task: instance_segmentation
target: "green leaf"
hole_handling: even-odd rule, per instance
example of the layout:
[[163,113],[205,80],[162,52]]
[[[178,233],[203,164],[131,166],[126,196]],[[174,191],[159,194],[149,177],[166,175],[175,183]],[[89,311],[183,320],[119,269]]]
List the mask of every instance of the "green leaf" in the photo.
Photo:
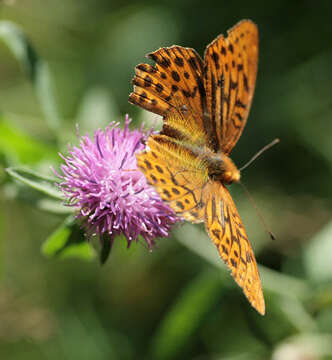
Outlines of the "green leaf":
[[69,206],[64,205],[62,201],[51,199],[53,198],[42,197],[44,198],[39,199],[35,202],[35,206],[40,210],[54,214],[67,215],[71,214],[75,211],[75,207]]
[[58,111],[55,99],[53,87],[53,81],[47,64],[41,59],[36,51],[33,47],[22,29],[15,24],[9,21],[0,21],[0,37],[7,45],[21,65],[32,82],[45,117],[50,128],[56,134],[56,130],[60,129],[61,125]]
[[217,301],[221,292],[221,278],[217,271],[207,271],[202,273],[196,278],[184,289],[179,297],[167,313],[155,335],[152,344],[150,356],[151,359],[172,359],[176,357],[190,339],[209,309],[211,309]]
[[72,218],[67,218],[67,220],[47,238],[47,240],[43,243],[42,248],[42,253],[47,256],[53,256],[58,254],[65,247],[68,240],[70,236],[72,231],[71,227],[72,223]]
[[301,333],[287,338],[283,341],[278,343],[273,350],[272,359],[291,359],[289,358],[298,359],[331,359],[332,355],[332,335],[328,333],[324,334],[315,332],[310,332],[306,333]]
[[100,253],[100,260],[101,264],[105,264],[110,254],[112,246],[112,243],[109,237],[110,236],[104,236],[102,240],[102,243]]
[[87,239],[84,239],[84,242],[78,243],[74,245],[66,246],[59,255],[61,259],[78,258],[82,260],[89,261],[94,259],[96,255],[94,250],[90,244],[88,243]]
[[316,234],[309,244],[305,247],[304,252],[304,263],[308,274],[311,279],[318,282],[328,281],[332,281],[332,264],[331,260],[332,246],[332,221],[330,221],[321,231]]
[[88,242],[86,238],[82,229],[77,225],[73,216],[69,216],[60,227],[51,234],[47,239],[42,246],[42,252],[45,256],[49,257],[70,258],[79,258],[85,260],[92,260],[95,256],[95,252],[91,245]]
[[37,141],[27,135],[0,116],[0,151],[7,159],[9,163],[37,163],[45,159],[49,160],[52,159],[57,160],[57,153],[56,148]]
[[57,188],[55,184],[56,180],[53,178],[38,174],[31,170],[19,167],[13,168],[7,168],[6,170],[9,175],[16,179],[38,191],[43,193],[53,198],[60,200],[64,200],[64,197],[61,191]]

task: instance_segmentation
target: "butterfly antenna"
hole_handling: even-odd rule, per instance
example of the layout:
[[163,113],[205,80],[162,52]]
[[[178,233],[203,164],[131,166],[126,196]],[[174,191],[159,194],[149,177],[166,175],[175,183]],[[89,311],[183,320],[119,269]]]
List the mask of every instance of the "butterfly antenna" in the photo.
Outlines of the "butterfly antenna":
[[246,168],[261,155],[267,150],[274,146],[275,145],[281,141],[277,138],[270,143],[265,146],[254,155],[246,164],[239,169],[241,171],[242,171]]
[[276,239],[274,235],[270,229],[269,229],[264,220],[253,198],[245,186],[242,182],[239,182],[241,186],[242,186],[246,193],[250,201],[254,207],[264,227],[270,236],[272,240],[274,240]]

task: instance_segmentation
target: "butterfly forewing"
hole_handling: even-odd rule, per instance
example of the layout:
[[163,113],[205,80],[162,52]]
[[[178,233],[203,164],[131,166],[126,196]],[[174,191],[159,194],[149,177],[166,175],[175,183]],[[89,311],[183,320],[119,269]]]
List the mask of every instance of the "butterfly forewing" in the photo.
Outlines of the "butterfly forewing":
[[158,99],[154,103],[154,108],[149,110],[162,115],[166,115],[165,108],[169,110],[176,105],[174,101],[175,94],[181,101],[181,105],[185,104],[197,114],[203,114],[203,106],[205,98],[202,75],[203,71],[203,64],[202,60],[195,50],[178,46],[173,46],[168,48],[161,48],[153,53],[147,54],[149,58],[156,62],[155,66],[145,64],[141,64],[136,67],[136,75],[133,80],[134,86],[134,92],[128,97],[130,101],[144,108],[146,104],[142,100],[140,101],[136,96],[144,92],[144,96],[149,99],[152,94],[154,99]]
[[[164,122],[163,133],[171,137],[177,138],[184,133],[190,137],[194,134],[194,139],[188,140],[198,145],[196,142],[196,138],[204,139],[204,143],[214,151],[218,151],[219,147],[216,143],[216,135],[215,130],[211,126],[211,122],[206,111],[206,96],[204,86],[203,75],[204,69],[202,60],[195,50],[178,46],[173,46],[168,48],[162,48],[148,55],[153,60],[157,63],[155,66],[144,64],[138,65],[135,70],[135,76],[133,80],[134,90],[129,96],[130,102],[164,117]],[[175,118],[176,121],[170,121]]]
[[258,33],[256,25],[252,22],[248,20],[243,20],[229,30],[227,39],[222,34],[212,42],[207,48],[205,54],[205,74],[204,83],[207,99],[207,108],[210,115],[211,122],[216,129],[218,140],[221,145],[221,149],[225,154],[229,154],[236,143],[242,132],[248,116],[254,91],[257,71],[258,55]]

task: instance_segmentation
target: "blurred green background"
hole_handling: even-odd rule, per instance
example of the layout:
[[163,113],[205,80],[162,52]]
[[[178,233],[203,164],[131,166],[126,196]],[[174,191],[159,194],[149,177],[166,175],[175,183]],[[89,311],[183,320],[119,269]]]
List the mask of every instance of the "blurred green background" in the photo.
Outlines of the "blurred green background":
[[[332,119],[332,1],[197,1],[174,1],[64,0],[2,0],[0,4],[0,20],[9,20],[20,26],[34,48],[22,49],[7,33],[9,23],[0,26],[0,359],[18,360],[61,359],[194,359],[198,360],[291,359],[332,359]],[[268,313],[263,318],[253,310],[222,264],[202,227],[188,224],[176,227],[171,238],[161,240],[157,249],[150,253],[139,244],[127,250],[124,240],[116,241],[107,265],[101,267],[96,260],[46,258],[40,252],[41,243],[64,221],[64,215],[44,211],[45,200],[23,185],[13,182],[4,169],[10,166],[22,165],[51,177],[50,165],[59,166],[58,151],[66,152],[68,141],[77,144],[75,124],[79,124],[81,133],[105,126],[111,120],[122,120],[127,112],[137,124],[141,121],[150,124],[156,117],[126,103],[135,66],[144,60],[145,54],[162,46],[179,45],[193,47],[202,54],[207,44],[242,18],[250,18],[258,24],[260,35],[260,59],[256,91],[248,124],[231,157],[240,167],[258,150],[277,136],[282,141],[243,172],[242,177],[277,240],[271,241],[243,190],[236,184],[231,189],[259,261]],[[56,102],[49,103],[48,84],[52,80]]]

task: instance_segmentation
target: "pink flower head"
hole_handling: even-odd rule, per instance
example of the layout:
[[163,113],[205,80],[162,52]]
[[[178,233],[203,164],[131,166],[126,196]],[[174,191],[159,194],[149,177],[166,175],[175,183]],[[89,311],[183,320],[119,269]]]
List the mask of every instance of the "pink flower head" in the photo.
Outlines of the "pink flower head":
[[150,250],[155,243],[154,238],[168,236],[171,227],[178,219],[169,206],[164,203],[156,192],[147,182],[143,174],[137,169],[136,158],[136,153],[140,152],[145,149],[144,141],[149,134],[144,134],[142,129],[130,130],[129,125],[131,120],[126,116],[124,129],[119,128],[119,124],[113,122],[103,131],[99,129],[95,131],[93,140],[87,135],[81,137],[79,146],[70,147],[68,156],[62,156],[65,162],[61,167],[63,175],[56,174],[63,180],[59,185],[68,201],[68,205],[76,207],[79,212],[78,217],[83,217],[88,236],[95,233],[101,237],[108,235],[112,245],[115,236],[121,234],[125,235],[129,247],[132,241],[138,241],[139,236],[145,239]]

